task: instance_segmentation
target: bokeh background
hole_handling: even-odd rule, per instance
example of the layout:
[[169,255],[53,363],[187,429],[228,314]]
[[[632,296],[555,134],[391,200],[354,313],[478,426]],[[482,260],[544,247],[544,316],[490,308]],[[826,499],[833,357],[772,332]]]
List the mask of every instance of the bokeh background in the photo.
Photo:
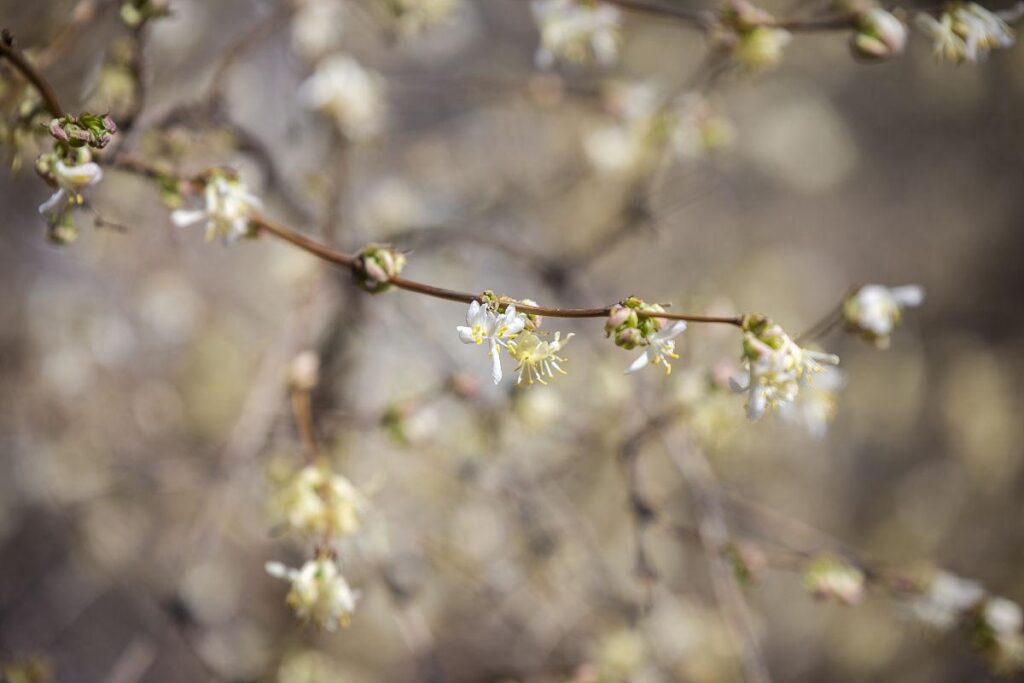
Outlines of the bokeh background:
[[[567,349],[569,375],[543,388],[491,387],[484,355],[457,342],[464,307],[400,292],[370,298],[349,285],[350,278],[266,238],[225,248],[172,226],[156,189],[112,171],[92,195],[95,208],[125,229],[84,225],[76,244],[48,245],[36,208],[49,191],[30,171],[0,178],[0,656],[43,658],[59,681],[561,681],[570,680],[703,681],[743,680],[735,649],[717,608],[702,547],[655,527],[646,536],[658,579],[645,584],[634,572],[634,528],[617,449],[650,415],[687,397],[708,366],[739,359],[736,332],[695,325],[682,336],[676,372],[622,376],[632,357],[603,338],[600,321],[547,321],[577,335]],[[145,48],[150,89],[142,126],[201,96],[221,55],[256,25],[267,27],[224,76],[224,109],[248,139],[205,124],[173,126],[170,135],[179,168],[195,173],[214,163],[235,165],[281,220],[350,249],[385,239],[411,252],[407,276],[471,292],[487,288],[547,304],[602,305],[633,293],[691,311],[764,312],[795,332],[827,312],[855,282],[921,283],[928,295],[883,352],[838,333],[823,340],[849,373],[835,422],[821,441],[772,419],[746,423],[742,397],[720,397],[690,434],[705,450],[724,492],[727,517],[735,532],[818,550],[837,538],[887,566],[935,563],[1017,601],[1024,599],[1022,275],[1024,51],[1009,49],[976,66],[937,65],[919,36],[902,59],[867,67],[851,61],[842,34],[799,35],[778,70],[757,79],[724,79],[716,96],[738,132],[734,149],[713,158],[670,164],[653,182],[650,221],[630,215],[631,183],[594,172],[583,156],[580,136],[609,117],[590,93],[606,77],[677,80],[698,65],[704,39],[686,27],[628,14],[622,64],[613,70],[569,68],[540,76],[532,64],[537,38],[527,3],[511,0],[469,1],[453,21],[400,41],[360,11],[344,23],[345,50],[386,76],[390,105],[386,136],[343,149],[324,119],[296,104],[295,92],[311,67],[293,52],[288,18],[270,21],[272,2],[175,0],[173,17],[154,23]],[[815,602],[792,572],[770,570],[745,592],[772,676],[777,681],[983,681],[992,676],[960,637],[928,633],[881,592],[855,607]],[[295,621],[284,603],[285,585],[263,573],[266,560],[302,561],[304,548],[277,533],[267,503],[274,467],[299,453],[283,380],[288,361],[302,349],[317,349],[324,367],[314,406],[319,433],[338,469],[373,493],[369,525],[346,551],[346,572],[364,597],[349,629],[324,635]],[[68,108],[96,106],[101,63],[124,31],[110,2],[49,73]],[[693,495],[656,440],[640,454],[640,479],[648,497],[677,520],[694,520]],[[4,0],[0,16],[24,47],[43,46],[70,18],[73,2]],[[136,149],[162,154],[154,137],[138,135]]]

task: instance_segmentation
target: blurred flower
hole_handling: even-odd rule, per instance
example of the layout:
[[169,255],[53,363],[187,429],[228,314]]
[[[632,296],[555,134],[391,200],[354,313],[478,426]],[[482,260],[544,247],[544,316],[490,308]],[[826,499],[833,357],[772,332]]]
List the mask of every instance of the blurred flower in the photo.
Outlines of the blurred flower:
[[999,597],[991,597],[985,603],[980,615],[982,632],[976,635],[977,643],[998,671],[1005,673],[1013,673],[1024,670],[1024,634],[1021,629],[1024,625],[1024,616],[1019,605],[1005,598]]
[[891,13],[879,7],[871,7],[857,16],[856,29],[850,39],[850,47],[855,57],[867,61],[883,60],[902,53],[905,47],[907,36],[907,30],[903,22]]
[[764,26],[757,26],[752,29],[740,32],[733,46],[732,55],[736,62],[750,73],[758,73],[776,68],[782,60],[784,48],[790,43],[792,36],[788,31]]
[[952,3],[936,18],[924,12],[917,15],[917,26],[933,40],[933,54],[938,59],[957,63],[966,62],[976,62],[985,58],[990,50],[1011,47],[1015,41],[1014,33],[1004,21],[992,12],[974,3]]
[[480,345],[488,341],[488,352],[492,359],[492,378],[495,384],[501,383],[502,375],[499,351],[499,346],[507,346],[508,342],[523,330],[526,324],[526,314],[517,314],[515,306],[510,303],[503,313],[495,313],[490,303],[483,303],[475,300],[470,304],[467,314],[465,326],[460,326],[456,328],[463,343],[474,343]]
[[921,621],[939,630],[947,630],[953,627],[961,618],[964,613],[973,608],[983,599],[985,592],[981,585],[974,581],[962,578],[944,571],[938,571],[928,579],[923,591],[911,601],[910,606],[913,615]]
[[837,356],[806,349],[796,344],[782,328],[767,318],[755,315],[746,317],[743,323],[744,334],[742,359],[749,376],[743,380],[729,379],[733,391],[750,393],[747,405],[747,411],[749,419],[756,420],[763,416],[766,410],[795,400],[802,385],[809,383],[814,375],[824,371],[823,364],[836,365],[840,361]]
[[302,536],[323,538],[347,536],[357,532],[361,525],[361,519],[368,506],[367,500],[348,479],[331,471],[326,464],[307,466],[298,471],[276,498],[277,507],[291,529]]
[[641,170],[653,151],[659,150],[658,137],[658,116],[662,96],[657,85],[650,81],[628,83],[614,83],[605,91],[605,104],[617,120],[594,129],[584,134],[583,143],[584,151],[591,164],[599,171],[614,173]]
[[657,365],[663,363],[667,374],[671,373],[671,361],[679,357],[675,352],[675,343],[674,338],[686,330],[687,326],[684,321],[677,321],[670,326],[645,337],[647,345],[643,353],[627,368],[627,373],[636,372],[651,363]]
[[315,109],[332,118],[341,133],[352,141],[361,142],[375,137],[384,127],[386,106],[383,93],[383,85],[379,75],[364,68],[352,58],[343,54],[336,54],[320,62],[313,75],[301,85],[298,94],[300,99],[307,107]]
[[329,631],[335,631],[339,625],[346,627],[349,623],[360,593],[351,589],[342,575],[335,561],[326,557],[306,562],[301,569],[293,569],[277,562],[268,562],[264,568],[271,576],[289,581],[292,585],[286,600],[300,619],[307,620]]
[[683,159],[702,158],[708,154],[731,147],[735,139],[735,130],[731,122],[715,110],[708,98],[697,94],[687,94],[679,99],[675,108],[676,121],[672,131],[672,143],[677,156]]
[[831,556],[823,556],[814,560],[807,568],[804,575],[804,586],[817,599],[834,599],[845,605],[853,605],[859,603],[864,596],[865,574],[858,568],[853,566],[841,559]]
[[611,65],[617,59],[619,50],[621,14],[616,7],[596,0],[533,0],[532,10],[542,38],[534,60],[540,68],[550,68],[558,59],[573,63],[584,63],[592,60],[603,66]]
[[339,0],[305,0],[293,16],[291,27],[292,42],[297,51],[307,58],[314,60],[341,47],[347,5]]
[[49,199],[39,206],[40,214],[56,217],[63,215],[69,208],[80,205],[85,201],[80,190],[94,185],[102,180],[103,174],[101,167],[96,163],[91,161],[88,153],[83,151],[77,163],[66,163],[62,160],[53,158],[51,163],[41,162],[48,166],[47,176],[55,182],[57,189]]
[[814,382],[804,387],[795,401],[779,406],[779,415],[786,421],[804,429],[813,437],[819,439],[824,437],[830,424],[836,413],[838,393],[845,384],[846,379],[843,372],[834,367],[826,367]]
[[202,209],[178,209],[172,212],[171,219],[177,227],[186,227],[206,220],[206,241],[220,237],[226,245],[242,237],[251,236],[250,218],[263,207],[260,199],[250,192],[246,185],[236,178],[217,171],[207,179],[203,195],[204,205]]
[[560,337],[561,333],[556,331],[554,339],[547,341],[542,340],[538,335],[527,330],[508,343],[509,353],[518,364],[516,368],[518,372],[516,383],[520,384],[525,376],[528,384],[532,384],[536,381],[542,384],[546,384],[545,377],[553,379],[555,371],[566,374],[559,365],[566,360],[557,354],[564,347],[575,334],[571,333],[562,341]]
[[890,288],[882,285],[869,284],[860,288],[843,303],[843,314],[847,327],[881,348],[888,347],[893,329],[900,320],[903,308],[920,306],[924,299],[924,289],[916,284]]

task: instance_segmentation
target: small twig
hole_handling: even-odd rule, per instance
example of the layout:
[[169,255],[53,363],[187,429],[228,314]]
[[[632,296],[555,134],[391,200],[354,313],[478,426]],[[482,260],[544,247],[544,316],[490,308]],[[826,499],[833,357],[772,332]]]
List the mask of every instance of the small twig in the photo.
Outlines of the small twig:
[[15,46],[14,37],[6,28],[0,34],[0,58],[6,58],[22,76],[26,78],[41,96],[48,111],[55,117],[60,117],[64,115],[64,111],[53,88],[39,71]]

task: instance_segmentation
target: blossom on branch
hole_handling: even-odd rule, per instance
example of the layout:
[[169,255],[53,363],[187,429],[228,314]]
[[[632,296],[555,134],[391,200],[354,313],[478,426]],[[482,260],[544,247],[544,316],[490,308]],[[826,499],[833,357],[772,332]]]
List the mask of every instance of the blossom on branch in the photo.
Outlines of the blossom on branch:
[[937,59],[955,63],[970,62],[977,62],[984,59],[990,50],[1011,47],[1015,41],[1014,31],[998,15],[974,3],[952,3],[937,18],[923,12],[917,15],[917,26],[933,40],[933,54]]
[[734,392],[748,392],[747,413],[750,419],[757,420],[770,408],[776,408],[783,404],[792,402],[796,399],[801,387],[811,382],[814,376],[824,371],[824,365],[836,365],[840,362],[838,356],[802,348],[778,325],[763,316],[752,315],[744,317],[743,326],[744,334],[742,360],[748,376],[741,379],[729,379]]
[[49,165],[49,170],[47,174],[57,186],[57,190],[38,209],[41,214],[57,218],[69,208],[84,204],[84,196],[80,193],[84,188],[92,186],[101,181],[103,176],[102,168],[96,163],[89,160],[90,156],[86,153],[81,155],[82,160],[76,163],[68,163],[59,159],[54,159]]
[[291,583],[291,587],[286,600],[300,619],[307,620],[328,631],[335,631],[339,626],[348,627],[360,593],[351,589],[334,560],[329,558],[318,558],[307,562],[299,569],[290,568],[278,562],[268,562],[265,567],[267,573],[274,577],[283,579]]
[[262,209],[262,202],[258,197],[251,193],[245,184],[235,177],[224,172],[214,172],[206,181],[203,193],[203,207],[195,209],[178,209],[172,212],[171,220],[178,227],[187,227],[205,221],[205,237],[208,242],[220,237],[226,245],[242,237],[253,236],[250,220],[255,213]]
[[663,364],[667,375],[671,373],[671,361],[679,358],[675,351],[675,343],[674,338],[686,330],[687,326],[684,321],[676,321],[672,325],[645,337],[646,347],[643,352],[629,367],[626,372],[633,373],[653,363],[655,365]]
[[848,329],[858,333],[864,338],[882,349],[890,344],[890,336],[896,325],[901,321],[903,308],[920,306],[924,299],[924,289],[916,284],[890,288],[882,285],[870,284],[860,288],[843,302],[843,318]]
[[508,343],[509,353],[518,364],[516,368],[518,372],[516,383],[521,384],[525,376],[528,384],[533,384],[535,381],[546,385],[545,377],[553,378],[556,371],[562,374],[567,374],[559,365],[566,360],[557,354],[574,335],[570,332],[563,341],[560,332],[556,332],[554,338],[549,341],[542,340],[536,333],[529,331],[524,331]]
[[325,464],[306,466],[297,472],[278,495],[275,502],[277,508],[291,530],[302,536],[313,538],[330,538],[347,536],[356,533],[361,527],[362,517],[369,505],[367,500],[347,478],[335,473]]
[[313,74],[299,88],[298,95],[304,106],[318,111],[332,119],[340,132],[351,141],[362,142],[373,138],[383,130],[386,116],[386,105],[383,92],[384,86],[378,74],[364,68],[352,57],[342,54],[336,54],[321,61]]
[[475,299],[468,308],[465,326],[456,327],[461,341],[467,344],[488,345],[488,354],[492,359],[492,378],[495,384],[501,383],[502,375],[500,356],[500,348],[505,346],[526,327],[526,315],[517,312],[513,304],[508,304],[503,312],[496,312],[497,305],[490,302],[481,303]]
[[618,8],[598,0],[533,0],[532,11],[540,33],[540,43],[534,59],[540,68],[550,68],[558,60],[579,64],[593,61],[602,66],[609,66],[617,60],[619,51],[621,14]]

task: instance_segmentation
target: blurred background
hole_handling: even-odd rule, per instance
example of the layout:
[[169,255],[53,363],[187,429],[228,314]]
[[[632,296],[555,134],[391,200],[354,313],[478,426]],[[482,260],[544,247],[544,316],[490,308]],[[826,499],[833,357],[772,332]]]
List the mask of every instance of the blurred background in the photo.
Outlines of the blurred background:
[[[690,325],[673,373],[622,374],[634,357],[603,338],[601,321],[545,320],[545,327],[577,334],[566,350],[568,374],[545,387],[491,386],[484,354],[456,339],[464,307],[399,291],[371,297],[351,286],[351,277],[271,239],[207,245],[198,229],[175,229],[154,185],[112,170],[90,196],[106,227],[80,213],[81,236],[70,246],[50,245],[36,208],[50,193],[30,169],[0,177],[0,385],[0,658],[37,663],[58,681],[743,681],[740,648],[720,610],[705,549],[658,523],[642,528],[648,575],[637,576],[637,521],[620,461],[622,443],[668,406],[695,405],[665,437],[645,441],[635,461],[645,500],[682,525],[699,523],[700,497],[677,467],[680,450],[700,449],[715,474],[729,528],[738,535],[815,552],[845,544],[884,566],[940,566],[1017,601],[1024,599],[1022,321],[1024,51],[1005,49],[979,65],[938,65],[919,35],[901,59],[866,67],[851,60],[842,33],[796,35],[779,69],[756,79],[722,78],[713,97],[737,134],[733,149],[707,158],[672,160],[644,179],[596,170],[585,152],[586,135],[612,119],[599,93],[606,78],[682,82],[702,61],[705,39],[687,26],[628,12],[617,67],[535,69],[537,34],[526,1],[479,0],[416,36],[398,35],[363,1],[337,25],[344,51],[383,75],[388,103],[385,132],[369,143],[343,143],[327,119],[299,105],[296,92],[312,71],[286,7],[249,0],[174,0],[173,14],[146,29],[146,107],[128,145],[192,174],[214,165],[236,166],[275,218],[350,251],[379,240],[409,251],[408,277],[467,291],[487,289],[552,305],[601,306],[633,294],[686,311],[765,312],[793,333],[811,325],[857,283],[923,284],[928,294],[883,351],[837,332],[820,343],[841,356],[847,380],[827,435],[819,439],[776,418],[746,422],[742,396],[705,392],[707,373],[738,365],[739,336],[734,329]],[[984,681],[994,677],[961,637],[927,631],[882,590],[851,607],[813,600],[794,571],[771,567],[742,591],[767,668],[775,681]],[[288,587],[262,570],[268,559],[300,565],[309,550],[278,533],[268,505],[276,468],[300,452],[284,383],[288,362],[303,349],[317,350],[323,367],[313,409],[319,435],[336,468],[371,495],[367,526],[344,550],[346,576],[364,594],[349,629],[325,634],[296,622],[283,599]],[[108,68],[126,33],[114,3],[99,2],[96,16],[47,71],[68,110],[118,110],[130,88]],[[72,19],[76,2],[3,0],[0,15],[25,49],[44,48]],[[205,97],[215,84],[219,111],[208,118],[168,114]]]

